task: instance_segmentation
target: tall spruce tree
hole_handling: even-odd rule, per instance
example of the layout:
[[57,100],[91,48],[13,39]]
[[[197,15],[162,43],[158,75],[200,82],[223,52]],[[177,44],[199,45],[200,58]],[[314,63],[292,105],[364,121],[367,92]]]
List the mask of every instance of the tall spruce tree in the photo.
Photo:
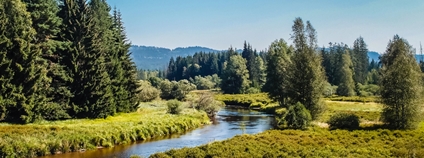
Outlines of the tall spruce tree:
[[70,118],[66,111],[69,109],[69,99],[71,95],[66,83],[69,79],[64,70],[64,66],[62,65],[60,51],[63,51],[64,42],[57,40],[57,36],[60,31],[60,27],[63,21],[57,16],[59,9],[55,0],[23,0],[27,5],[27,10],[31,13],[32,25],[36,32],[34,40],[34,48],[42,50],[42,57],[45,62],[39,61],[44,64],[47,69],[47,76],[42,84],[43,89],[50,101],[42,108],[36,110],[36,112],[42,114],[44,119],[51,120]]
[[353,65],[350,56],[348,48],[345,49],[345,53],[341,54],[341,66],[338,70],[337,76],[340,78],[337,90],[337,94],[341,96],[351,96],[355,95],[355,84],[353,78],[353,69],[352,71]]
[[37,109],[42,109],[47,102],[48,101],[43,91],[42,84],[46,77],[46,69],[42,66],[41,50],[36,48],[33,43],[36,33],[32,26],[31,16],[29,12],[27,12],[25,4],[18,0],[0,0],[0,7],[1,12],[0,37],[0,101],[1,99],[0,108],[0,119],[11,122],[23,123],[27,123],[42,119],[42,115],[36,112]]
[[288,89],[289,98],[293,104],[299,102],[305,106],[311,113],[312,119],[317,119],[320,113],[323,113],[324,105],[321,100],[324,88],[323,88],[325,81],[325,74],[323,69],[321,65],[321,56],[316,52],[317,46],[317,37],[315,29],[312,26],[308,20],[305,26],[301,18],[296,18],[292,27],[293,33],[291,36],[294,46],[294,54],[292,58],[291,72],[292,76],[290,79],[290,83]]
[[113,27],[114,51],[116,51],[115,56],[116,54],[115,60],[117,60],[117,66],[116,70],[118,70],[117,77],[116,81],[119,81],[119,83],[114,82],[121,88],[121,92],[123,97],[119,99],[117,111],[120,112],[128,112],[137,110],[138,105],[138,101],[137,94],[139,93],[138,89],[139,85],[137,79],[137,69],[135,64],[132,60],[130,51],[129,50],[131,46],[127,39],[124,26],[122,20],[121,13],[114,8],[113,21]]
[[384,107],[382,114],[384,122],[391,128],[402,129],[415,128],[417,125],[420,111],[419,104],[422,96],[421,75],[421,71],[419,66],[415,59],[413,49],[405,39],[401,38],[396,34],[393,39],[389,43],[385,54],[381,58],[382,66],[381,70],[382,76],[380,84],[381,88],[381,96]]
[[116,109],[113,99],[112,92],[110,86],[111,83],[109,75],[107,71],[105,47],[103,49],[102,37],[95,26],[100,23],[91,16],[94,12],[88,6],[85,0],[62,0],[62,3],[60,15],[63,20],[63,24],[61,34],[62,41],[68,41],[71,43],[64,55],[64,64],[66,65],[69,75],[73,79],[68,84],[73,95],[71,99],[72,108],[68,111],[70,115],[80,118],[104,118],[115,113]]
[[356,83],[358,83],[365,84],[365,83],[367,76],[369,64],[368,53],[367,55],[368,51],[367,46],[362,37],[359,37],[354,41],[352,57],[352,60],[354,68],[354,79]]
[[244,44],[243,53],[242,51],[242,56],[246,61],[246,66],[249,73],[249,77],[250,83],[251,83],[253,87],[259,87],[258,84],[259,73],[255,67],[257,66],[255,63],[256,53],[252,48],[252,46],[245,41]]
[[263,88],[264,91],[268,92],[268,95],[274,100],[278,101],[280,105],[284,107],[288,107],[289,95],[288,88],[290,84],[289,82],[290,74],[289,70],[291,65],[291,55],[294,55],[292,50],[282,38],[273,42],[270,46],[268,51],[267,60],[266,73],[267,77],[266,78],[266,82]]

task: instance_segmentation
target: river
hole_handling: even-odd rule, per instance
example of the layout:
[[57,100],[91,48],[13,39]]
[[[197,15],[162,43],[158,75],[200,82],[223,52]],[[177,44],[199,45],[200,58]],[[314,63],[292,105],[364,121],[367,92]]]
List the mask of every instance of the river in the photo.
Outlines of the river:
[[272,128],[272,124],[274,120],[273,116],[265,114],[261,112],[242,109],[223,108],[219,111],[213,124],[209,125],[178,135],[172,135],[147,141],[141,141],[130,144],[122,145],[118,145],[112,148],[106,148],[95,150],[91,150],[83,152],[77,152],[54,155],[42,157],[45,158],[127,158],[133,155],[138,155],[143,157],[147,157],[154,153],[166,151],[175,148],[192,147],[201,145],[216,141],[225,140],[244,133],[247,134],[255,134]]

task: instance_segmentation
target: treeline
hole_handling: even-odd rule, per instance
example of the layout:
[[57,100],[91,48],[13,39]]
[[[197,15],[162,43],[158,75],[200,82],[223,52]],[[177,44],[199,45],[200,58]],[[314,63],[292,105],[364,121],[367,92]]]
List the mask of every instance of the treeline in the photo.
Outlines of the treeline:
[[53,120],[75,118],[104,118],[119,112],[127,112],[134,111],[137,106],[137,91],[136,68],[130,57],[129,50],[130,45],[125,34],[120,12],[116,8],[110,15],[111,7],[103,0],[0,0],[0,120],[8,122],[27,123],[42,120]]
[[382,56],[379,63],[373,60],[369,63],[367,46],[362,37],[355,40],[352,47],[342,43],[330,43],[329,47],[318,50],[316,31],[308,20],[305,24],[300,18],[296,18],[292,27],[291,38],[294,44],[290,45],[282,39],[273,42],[266,52],[257,53],[250,45],[245,43],[242,54],[235,52],[231,47],[227,52],[215,53],[197,53],[193,56],[179,57],[170,60],[168,69],[165,71],[169,80],[193,79],[197,77],[216,74],[221,79],[220,87],[223,92],[228,94],[255,93],[260,91],[267,92],[269,96],[287,110],[283,116],[288,128],[305,128],[311,120],[316,120],[325,109],[325,105],[322,99],[323,95],[330,96],[336,94],[340,96],[350,96],[357,95],[361,96],[380,95],[385,107],[382,114],[382,119],[389,127],[398,129],[413,128],[419,119],[418,115],[420,111],[418,103],[422,94],[422,73],[423,61],[418,64],[414,57],[414,50],[407,41],[396,35],[389,43],[386,52]]

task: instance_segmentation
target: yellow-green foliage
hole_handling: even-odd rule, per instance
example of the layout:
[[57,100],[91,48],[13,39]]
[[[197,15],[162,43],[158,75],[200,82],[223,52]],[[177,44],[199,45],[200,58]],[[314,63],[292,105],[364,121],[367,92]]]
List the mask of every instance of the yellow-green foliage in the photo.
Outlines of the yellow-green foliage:
[[166,114],[167,107],[164,102],[156,102],[154,103],[143,103],[138,111],[133,113],[121,114],[105,119],[100,119],[90,120],[86,119],[46,122],[24,125],[0,124],[0,157],[32,157],[57,153],[76,151],[84,149],[93,149],[99,146],[106,147],[111,147],[117,144],[123,144],[132,142],[138,140],[144,140],[174,133],[180,133],[209,123],[209,119],[204,112],[198,112],[192,109],[185,109],[181,115],[176,115]]
[[215,95],[215,99],[221,101],[222,101],[227,105],[232,105],[248,107],[253,106],[261,107],[261,106],[270,104],[272,101],[268,96],[266,93],[260,93],[256,94],[219,94]]
[[380,102],[380,98],[375,96],[362,97],[358,96],[352,96],[348,97],[336,96],[338,97],[333,97],[327,98],[327,100],[336,101],[353,102],[366,102],[364,103],[373,102]]
[[380,116],[383,105],[378,103],[372,102],[367,103],[353,102],[331,101],[326,101],[327,109],[323,114],[319,120],[321,122],[327,122],[330,118],[332,116],[337,113],[348,113],[357,115],[360,119],[362,121],[380,122]]
[[167,157],[353,157],[424,157],[424,130],[421,126],[421,129],[408,131],[392,131],[384,129],[380,129],[372,131],[362,130],[351,131],[343,130],[334,130],[330,131],[326,129],[313,128],[307,131],[293,130],[271,130],[255,135],[240,135],[228,140],[213,143],[193,148],[175,149],[160,153],[151,156],[152,158]]

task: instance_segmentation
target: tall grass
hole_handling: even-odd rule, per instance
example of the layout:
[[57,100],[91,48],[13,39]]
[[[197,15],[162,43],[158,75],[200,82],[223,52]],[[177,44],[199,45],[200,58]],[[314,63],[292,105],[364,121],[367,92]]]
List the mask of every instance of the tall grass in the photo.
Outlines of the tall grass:
[[25,125],[0,124],[0,157],[33,157],[45,155],[93,149],[100,147],[112,147],[119,144],[124,144],[139,140],[145,140],[156,137],[176,133],[181,133],[209,123],[209,119],[204,112],[199,112],[193,109],[186,109],[179,115],[166,114],[166,105],[162,102],[155,102],[153,103],[144,103],[137,112],[131,113],[121,114],[105,119],[97,119],[93,120],[85,119],[72,120],[48,122],[42,122]]
[[162,153],[158,153],[150,156],[151,158],[182,157],[424,157],[424,130],[421,123],[421,129],[404,131],[381,129],[371,131],[367,130],[357,130],[352,132],[345,130],[334,130],[330,131],[326,129],[318,128],[313,128],[305,131],[299,130],[271,130],[255,135],[240,135],[228,140],[216,142],[193,148],[173,149]]

